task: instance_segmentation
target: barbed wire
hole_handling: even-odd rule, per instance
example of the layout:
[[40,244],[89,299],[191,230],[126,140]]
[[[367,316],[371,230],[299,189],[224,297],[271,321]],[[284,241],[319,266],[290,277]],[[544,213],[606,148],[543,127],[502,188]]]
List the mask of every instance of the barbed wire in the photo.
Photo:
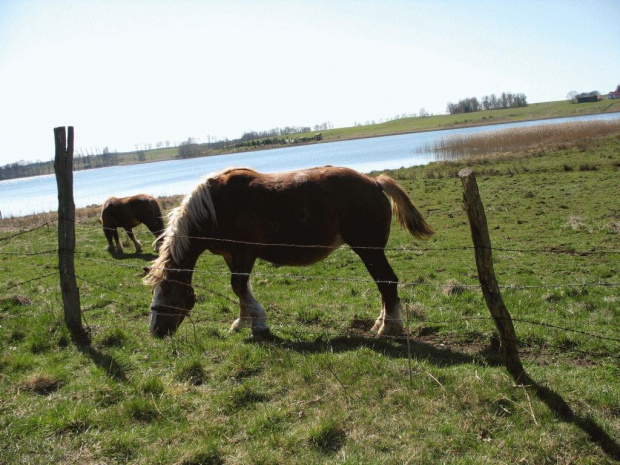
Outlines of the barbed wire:
[[[557,330],[574,333],[593,338],[620,343],[620,336],[616,337],[597,334],[582,330],[519,317],[512,317],[511,320],[515,322]],[[464,316],[446,320],[432,320],[424,319],[423,322],[427,324],[440,325],[445,325],[467,321],[497,321],[496,317],[474,316]],[[220,292],[209,288],[203,285],[193,285],[179,281],[169,281],[177,284],[192,287],[206,291],[213,295],[224,299],[230,303],[237,305],[238,301]],[[75,277],[82,281],[118,294],[128,298],[133,299],[134,297],[117,289],[84,278],[77,275]],[[165,315],[178,316],[178,312],[182,312],[184,316],[189,315],[189,311],[185,308],[168,305],[158,304],[158,306],[169,308],[172,313],[158,312]],[[348,323],[352,320],[348,318],[321,318],[321,322],[330,324],[339,323]],[[419,320],[408,318],[408,317],[403,318],[405,324],[415,323],[419,323]],[[254,308],[251,304],[243,305],[248,308]],[[265,317],[266,321],[271,318]]]
[[[425,286],[440,289],[455,287],[454,283],[443,284],[439,283],[384,281],[377,281],[366,278],[345,278],[292,274],[264,273],[258,272],[251,275],[258,278],[283,279],[291,279],[300,281],[321,280],[328,282],[379,283],[399,284],[403,287]],[[592,282],[530,285],[512,285],[500,286],[504,290],[511,290],[583,287],[620,287],[620,282],[612,282],[590,281]],[[566,332],[570,332],[593,338],[615,342],[620,342],[620,338],[601,335],[577,329],[516,317],[512,321]],[[581,251],[558,249],[553,247],[546,249],[520,249],[490,248],[493,250],[518,253],[529,252],[577,255],[586,255],[615,254],[620,252],[616,250],[596,251]],[[229,239],[187,236],[191,239],[209,240],[261,247],[282,247],[325,248],[336,249],[332,246],[297,244],[276,244],[242,241]],[[476,249],[472,246],[439,248],[412,248],[408,246],[386,248],[391,251],[410,251],[419,252]],[[90,260],[110,265],[142,270],[143,266],[138,264],[124,264],[87,256],[85,252],[75,252],[84,260]],[[57,249],[51,249],[36,252],[0,251],[0,255],[21,255],[25,256],[48,255],[59,253]],[[200,270],[185,270],[192,271],[197,274],[227,276],[233,276],[237,275],[249,277],[251,273],[238,273],[227,271]],[[5,287],[1,292],[5,293],[12,289],[55,275],[56,271],[45,274]],[[492,317],[460,317],[452,320],[434,321],[426,320],[425,323],[446,325],[451,323],[472,320],[492,320]],[[53,220],[5,237],[0,238],[0,241],[8,240],[38,230],[57,221]],[[117,289],[109,287],[80,276],[76,275],[79,280],[119,294],[129,298],[134,298],[129,294],[123,294]],[[222,293],[198,284],[192,286],[203,290],[231,302],[238,303],[237,301]],[[481,284],[466,284],[456,283],[462,289],[480,289]],[[323,324],[345,323],[351,320],[322,319]],[[180,307],[168,306],[172,312],[188,312]],[[361,247],[378,249],[380,247]],[[413,321],[408,319],[407,324]],[[344,249],[348,247],[338,247]]]
[[4,251],[0,251],[0,255],[7,255],[26,256],[49,255],[57,255],[58,253],[58,249],[48,249],[50,250],[46,250],[38,252],[26,252],[24,251],[20,252]]
[[[175,238],[227,243],[260,247],[265,247],[325,249],[335,250],[340,249],[347,250],[347,249],[396,251],[411,252],[452,251],[475,250],[475,246],[471,245],[448,247],[421,247],[417,246],[413,247],[405,245],[391,247],[371,246],[352,246],[348,244],[344,244],[336,246],[332,245],[316,244],[271,243],[241,240],[209,236],[188,236],[175,234]],[[500,252],[523,253],[538,253],[561,254],[585,256],[592,255],[620,254],[620,249],[596,250],[582,251],[569,249],[565,249],[559,246],[548,246],[548,247],[536,249],[525,249],[498,247],[478,247],[482,249],[487,249]],[[117,228],[110,228],[102,227],[102,229],[113,230],[117,230]]]
[[[475,284],[453,283],[430,283],[422,281],[404,281],[374,280],[370,278],[361,278],[327,277],[319,275],[286,274],[255,272],[248,273],[232,272],[228,270],[217,271],[201,269],[194,269],[155,267],[150,266],[153,269],[164,271],[191,272],[195,275],[230,276],[238,276],[260,278],[285,279],[290,279],[300,281],[306,281],[321,280],[325,282],[342,282],[376,284],[396,284],[402,287],[428,287],[438,289],[452,288],[456,286],[463,289],[476,290],[482,287],[480,283]],[[576,287],[620,287],[620,282],[613,282],[591,281],[592,282],[552,284],[528,285],[500,285],[500,289],[509,290],[548,289],[558,289]],[[140,273],[144,271],[145,266],[140,264],[132,264],[116,263],[115,266],[135,269],[139,269]],[[82,257],[82,259],[101,263],[110,263],[106,260],[90,257]]]
[[50,220],[34,227],[24,230],[18,232],[7,236],[1,237],[0,236],[0,241],[8,240],[37,230],[56,222],[58,220]]
[[[302,334],[320,337],[325,336],[326,332],[340,336],[358,335],[363,337],[368,332],[360,328],[359,322],[365,322],[369,327],[375,319],[371,317],[362,317],[354,315],[350,318],[327,318],[323,316],[318,320],[319,324],[326,327],[319,330],[314,330],[310,327],[294,330],[295,335]],[[428,342],[428,337],[417,335],[409,327],[411,323],[422,323],[426,325],[449,325],[466,321],[494,321],[494,317],[476,316],[465,316],[448,319],[436,320],[423,319],[422,321],[409,317],[407,312],[403,322],[406,326],[405,334],[398,336],[382,336],[382,339],[409,343],[410,339],[416,340],[422,337],[421,342]],[[570,332],[586,337],[620,344],[620,338],[595,333],[582,330],[524,318],[512,318],[513,322],[547,328],[563,332]],[[571,346],[567,348],[565,344],[561,343],[557,345],[545,341],[538,347],[539,352],[546,348],[553,348],[564,352],[569,351],[596,358],[612,358],[620,360],[620,356],[610,352],[590,351]],[[223,318],[205,317],[204,312],[194,315],[181,307],[165,306],[171,310],[170,315],[177,315],[180,310],[191,324],[196,338],[197,322],[203,322],[227,325],[231,322]],[[125,306],[132,300],[136,306],[143,304],[135,303],[136,296],[80,275],[75,275],[76,279],[89,285],[115,293],[129,300],[121,301],[110,299],[110,303]],[[275,318],[264,318],[273,326],[286,333],[289,326],[297,326],[302,322],[299,318],[287,320],[279,316]],[[216,296],[224,299],[230,303],[239,304],[237,300],[205,286],[195,286]],[[438,343],[445,343],[449,346],[452,341],[448,335],[434,334],[429,336]],[[57,274],[53,272],[18,283],[11,287],[20,286]],[[521,352],[533,346],[522,340],[516,340]],[[468,345],[466,340],[459,341],[455,343]]]
[[12,289],[19,287],[20,287],[31,282],[38,281],[53,275],[57,275],[59,273],[56,271],[48,273],[17,283],[15,283],[4,288],[4,289],[0,290],[0,293],[5,293]]
[[[307,275],[291,273],[267,273],[261,272],[243,273],[233,272],[225,270],[219,271],[200,269],[174,269],[159,267],[155,268],[164,271],[178,271],[187,272],[191,271],[195,274],[200,275],[227,276],[241,276],[259,278],[282,279],[289,279],[299,281],[306,281],[321,280],[327,282],[340,282],[386,284],[397,284],[402,287],[414,287],[418,286],[439,289],[451,288],[457,286],[462,289],[473,290],[481,288],[481,284],[451,283],[430,283],[422,281],[376,281],[369,278],[362,278],[328,277],[317,275]],[[500,290],[519,290],[552,289],[593,287],[620,287],[620,282],[610,281],[591,281],[589,282],[552,284],[546,283],[531,285],[510,284],[500,285]],[[85,252],[76,252],[76,255],[82,255],[81,259],[124,268],[138,269],[142,272],[145,266],[141,264],[129,264],[114,262],[108,260],[84,256]],[[25,256],[54,255],[58,253],[57,249],[38,252],[10,252],[0,251],[0,255],[21,255]]]
[[[338,246],[319,244],[268,243],[264,242],[248,241],[208,236],[192,236],[174,235],[178,238],[227,243],[260,247],[300,248],[311,249],[352,250],[378,250],[402,252],[435,252],[476,250],[475,246],[469,245],[446,247],[426,247],[403,245],[390,247],[370,246],[352,246],[345,244]],[[515,248],[497,247],[481,248],[498,252],[511,253],[533,253],[578,256],[603,255],[611,255],[620,254],[620,249],[590,250],[578,250],[561,246],[553,245],[540,248]],[[11,239],[37,230],[59,220],[55,219],[29,229],[18,232],[9,236],[1,237],[0,241]],[[79,221],[73,220],[76,224],[84,224],[92,219]],[[101,226],[101,230],[117,230],[117,228],[110,228]]]

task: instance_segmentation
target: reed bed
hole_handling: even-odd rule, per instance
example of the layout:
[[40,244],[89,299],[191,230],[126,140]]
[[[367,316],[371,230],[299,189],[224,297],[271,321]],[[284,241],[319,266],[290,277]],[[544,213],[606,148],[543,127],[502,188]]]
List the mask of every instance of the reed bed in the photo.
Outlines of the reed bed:
[[525,153],[537,150],[553,150],[569,144],[581,142],[588,139],[598,138],[620,133],[620,119],[615,120],[571,122],[554,124],[542,124],[528,127],[489,131],[466,135],[456,134],[443,137],[434,143],[422,147],[418,152],[431,152],[435,154],[437,161],[451,161],[465,158],[511,153]]

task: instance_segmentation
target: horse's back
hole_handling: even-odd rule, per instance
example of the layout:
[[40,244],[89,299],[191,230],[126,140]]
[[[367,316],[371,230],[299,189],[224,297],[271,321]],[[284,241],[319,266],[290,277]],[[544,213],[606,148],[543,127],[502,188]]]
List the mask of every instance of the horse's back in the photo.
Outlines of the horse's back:
[[387,241],[391,218],[391,210],[389,202],[373,178],[347,168],[326,166],[317,168],[270,174],[259,173],[245,168],[229,170],[214,178],[212,183],[216,202],[218,228],[228,229],[223,233],[259,242],[332,246],[345,242],[351,245],[367,245],[384,246]]
[[136,227],[141,223],[149,224],[155,218],[161,217],[161,213],[157,200],[146,194],[139,194],[133,196],[120,198],[112,197],[108,198],[104,203],[102,207],[101,220],[104,226],[130,228]]

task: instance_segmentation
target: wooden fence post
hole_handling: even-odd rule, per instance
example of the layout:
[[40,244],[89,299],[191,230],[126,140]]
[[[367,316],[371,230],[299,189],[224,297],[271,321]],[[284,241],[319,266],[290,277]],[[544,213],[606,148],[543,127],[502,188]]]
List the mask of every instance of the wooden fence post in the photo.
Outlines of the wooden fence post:
[[87,333],[82,324],[79,292],[76,281],[74,262],[75,238],[75,207],[73,195],[73,142],[74,136],[73,127],[68,127],[68,141],[66,136],[65,127],[58,127],[54,129],[55,141],[55,159],[54,166],[58,190],[58,247],[60,282],[64,308],[65,322],[75,343],[79,345],[88,345],[90,341]]
[[518,384],[528,379],[519,356],[516,335],[511,317],[503,301],[497,280],[494,273],[492,258],[492,251],[485,213],[474,174],[471,169],[463,169],[458,173],[464,188],[463,198],[464,206],[468,216],[475,250],[475,257],[479,279],[486,303],[495,322],[500,337],[506,368]]

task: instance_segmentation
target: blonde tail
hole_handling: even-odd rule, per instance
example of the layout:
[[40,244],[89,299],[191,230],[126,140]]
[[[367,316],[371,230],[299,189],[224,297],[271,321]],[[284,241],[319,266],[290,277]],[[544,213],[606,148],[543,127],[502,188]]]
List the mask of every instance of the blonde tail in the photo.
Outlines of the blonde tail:
[[431,226],[427,224],[422,216],[415,207],[406,193],[393,179],[386,175],[381,175],[374,179],[380,187],[390,198],[393,212],[401,226],[414,236],[420,238],[426,238],[436,233]]

